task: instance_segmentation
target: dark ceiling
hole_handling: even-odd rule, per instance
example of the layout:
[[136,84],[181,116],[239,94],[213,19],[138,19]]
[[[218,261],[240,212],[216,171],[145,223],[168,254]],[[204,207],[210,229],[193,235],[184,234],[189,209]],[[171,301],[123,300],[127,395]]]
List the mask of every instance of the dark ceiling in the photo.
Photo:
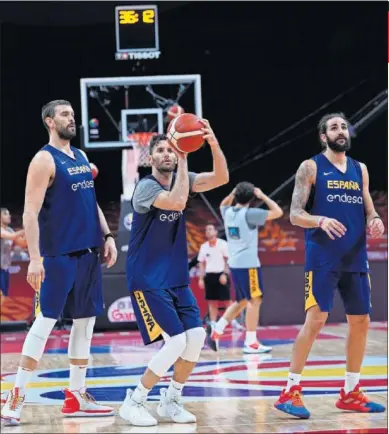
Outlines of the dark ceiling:
[[148,1],[144,2],[140,1],[136,2],[130,1],[125,2],[115,1],[82,1],[84,2],[64,1],[55,2],[47,1],[40,2],[30,1],[0,1],[0,22],[10,23],[22,25],[45,26],[57,26],[64,25],[68,26],[89,25],[104,23],[114,22],[114,7],[119,5],[154,4],[158,4],[159,13],[188,4],[188,1]]

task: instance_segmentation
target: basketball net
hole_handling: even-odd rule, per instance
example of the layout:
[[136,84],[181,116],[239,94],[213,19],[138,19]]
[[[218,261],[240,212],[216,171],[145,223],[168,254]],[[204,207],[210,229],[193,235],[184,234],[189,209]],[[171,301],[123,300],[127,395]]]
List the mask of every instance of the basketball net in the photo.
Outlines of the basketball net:
[[131,200],[135,186],[139,179],[138,167],[150,167],[149,158],[149,144],[152,136],[157,133],[151,132],[136,132],[138,133],[129,134],[127,138],[128,143],[134,147],[131,149],[126,149],[122,151],[122,169],[123,191],[122,200]]

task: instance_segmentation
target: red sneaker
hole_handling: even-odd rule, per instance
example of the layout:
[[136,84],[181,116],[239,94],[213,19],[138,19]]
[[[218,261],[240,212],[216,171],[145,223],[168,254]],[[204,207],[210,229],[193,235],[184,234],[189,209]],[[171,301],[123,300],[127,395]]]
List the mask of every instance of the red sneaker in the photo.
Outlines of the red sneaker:
[[381,404],[370,401],[361,389],[359,384],[357,384],[354,389],[354,390],[346,394],[343,388],[340,392],[340,397],[336,403],[336,407],[343,410],[348,410],[357,412],[370,413],[379,413],[385,411],[385,407]]
[[307,419],[311,416],[309,412],[304,405],[302,398],[302,389],[300,385],[295,385],[290,388],[289,392],[282,390],[281,394],[278,400],[274,405],[275,408],[286,413],[299,418],[303,419]]
[[71,417],[82,417],[105,416],[110,416],[114,415],[114,409],[110,407],[99,405],[91,395],[87,393],[85,388],[78,391],[70,391],[69,389],[65,389],[65,399],[64,404],[61,411],[64,416]]

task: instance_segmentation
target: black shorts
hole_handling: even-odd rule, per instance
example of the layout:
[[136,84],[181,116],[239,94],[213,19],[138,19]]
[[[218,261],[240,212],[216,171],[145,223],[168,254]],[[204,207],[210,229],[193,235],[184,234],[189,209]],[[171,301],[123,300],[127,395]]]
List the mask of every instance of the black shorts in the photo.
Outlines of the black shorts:
[[219,279],[222,273],[206,273],[204,278],[205,290],[205,300],[211,300],[226,301],[231,299],[230,294],[230,287],[228,275],[227,278],[227,284],[225,285],[220,284]]

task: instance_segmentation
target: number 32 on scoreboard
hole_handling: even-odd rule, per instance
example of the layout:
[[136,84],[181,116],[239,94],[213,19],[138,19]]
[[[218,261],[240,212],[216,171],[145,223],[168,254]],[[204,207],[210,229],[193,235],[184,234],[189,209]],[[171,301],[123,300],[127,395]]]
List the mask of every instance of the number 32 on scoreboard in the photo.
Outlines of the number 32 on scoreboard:
[[[137,11],[133,10],[120,10],[119,12],[119,16],[120,24],[134,24],[138,22],[139,22],[139,14]],[[143,11],[142,10],[141,16],[142,14],[142,22],[148,24],[153,24],[155,19],[155,10],[153,9],[147,9]]]

